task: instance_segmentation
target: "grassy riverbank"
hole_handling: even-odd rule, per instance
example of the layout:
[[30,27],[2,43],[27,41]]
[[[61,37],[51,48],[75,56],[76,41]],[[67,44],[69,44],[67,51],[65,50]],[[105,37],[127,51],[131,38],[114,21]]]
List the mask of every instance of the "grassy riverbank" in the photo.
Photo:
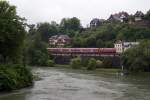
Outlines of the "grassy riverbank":
[[20,65],[0,65],[0,92],[3,91],[9,91],[22,88],[29,86],[33,85],[32,84],[32,74],[28,68],[26,67],[24,67]]

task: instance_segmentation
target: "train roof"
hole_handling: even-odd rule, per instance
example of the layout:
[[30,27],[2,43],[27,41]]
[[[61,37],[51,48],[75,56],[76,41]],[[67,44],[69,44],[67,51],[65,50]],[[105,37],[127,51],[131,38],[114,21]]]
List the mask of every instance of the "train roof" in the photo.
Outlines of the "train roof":
[[114,48],[46,48],[49,49],[116,49]]

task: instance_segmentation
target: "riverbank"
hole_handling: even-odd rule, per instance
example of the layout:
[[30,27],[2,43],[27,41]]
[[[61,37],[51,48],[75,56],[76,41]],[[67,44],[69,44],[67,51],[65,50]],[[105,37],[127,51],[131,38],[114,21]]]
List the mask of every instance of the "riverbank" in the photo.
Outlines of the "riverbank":
[[[85,72],[89,73],[87,72],[91,73],[104,74],[110,75],[115,74],[122,72],[122,69],[120,68],[97,68],[94,70],[87,70],[86,67],[83,67],[79,69],[74,69],[69,65],[63,65],[57,64],[53,67],[56,67],[61,69],[65,69],[68,70],[66,69],[70,70],[79,71],[85,73]],[[128,72],[129,74],[129,76],[133,76],[144,77],[149,77],[150,76],[150,72]]]
[[74,69],[69,65],[64,65],[56,64],[54,67],[61,69],[70,70],[75,72],[86,73],[93,73],[102,74],[106,74],[110,75],[115,74],[122,71],[120,70],[122,69],[116,68],[97,68],[94,70],[87,70],[87,68],[86,67],[82,67],[78,69]]
[[33,81],[32,73],[31,73],[30,69],[21,65],[0,65],[0,92],[9,91],[18,89],[30,86],[32,85]]

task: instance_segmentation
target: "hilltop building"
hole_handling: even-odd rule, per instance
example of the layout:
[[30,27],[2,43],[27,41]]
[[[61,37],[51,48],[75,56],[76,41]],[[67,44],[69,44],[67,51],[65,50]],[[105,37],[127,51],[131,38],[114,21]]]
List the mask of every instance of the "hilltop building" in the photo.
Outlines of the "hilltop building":
[[127,12],[121,12],[114,14],[110,15],[110,18],[109,16],[108,21],[113,22],[126,22],[127,21],[129,16]]
[[99,26],[103,24],[105,20],[103,19],[102,19],[95,18],[91,20],[90,24],[90,28],[93,28]]
[[135,46],[139,45],[139,42],[128,42],[120,41],[116,41],[118,42],[114,43],[114,48],[116,48],[116,52],[118,53],[122,53],[126,51],[126,50]]

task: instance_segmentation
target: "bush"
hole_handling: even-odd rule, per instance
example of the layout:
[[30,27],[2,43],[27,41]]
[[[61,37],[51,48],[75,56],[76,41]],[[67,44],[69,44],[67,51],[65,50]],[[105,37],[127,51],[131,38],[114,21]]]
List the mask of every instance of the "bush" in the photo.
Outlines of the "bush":
[[17,89],[25,87],[32,85],[32,82],[33,78],[31,73],[29,69],[20,65],[0,65],[0,91],[11,91],[9,90]]
[[47,62],[47,66],[52,67],[54,67],[54,61],[52,60],[48,60]]
[[81,60],[81,58],[79,57],[75,58],[74,57],[71,61],[70,66],[74,69],[78,69],[82,67]]
[[89,59],[90,58],[86,58],[82,59],[82,63],[81,61],[83,67],[87,67],[87,66]]
[[147,40],[143,41],[136,47],[128,49],[127,51],[123,53],[122,58],[122,60],[123,64],[128,71],[138,72],[139,71],[150,71],[150,49],[149,51],[150,40]]
[[103,67],[103,62],[101,60],[97,60],[96,63],[96,67],[99,68]]
[[92,58],[90,59],[89,59],[87,67],[87,70],[92,70],[96,69],[96,59]]

